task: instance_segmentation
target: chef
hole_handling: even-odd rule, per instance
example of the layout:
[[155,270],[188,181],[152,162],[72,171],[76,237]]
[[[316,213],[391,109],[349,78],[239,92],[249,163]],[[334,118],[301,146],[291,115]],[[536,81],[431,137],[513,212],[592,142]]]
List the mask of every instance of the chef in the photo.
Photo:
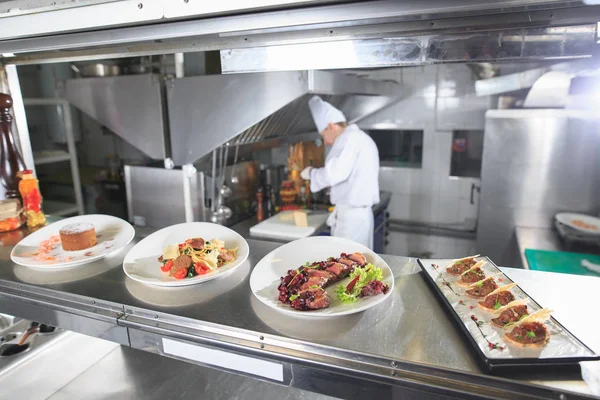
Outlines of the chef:
[[373,205],[379,203],[379,156],[377,147],[373,140],[355,124],[348,125],[342,112],[316,95],[310,99],[308,104],[315,124],[325,144],[332,147],[328,154],[323,168],[306,167],[301,173],[302,178],[310,181],[310,191],[317,192],[331,186],[330,200],[335,206],[333,213],[329,216],[327,223],[331,228],[332,236],[350,239],[360,243],[372,249],[374,221],[372,209]]

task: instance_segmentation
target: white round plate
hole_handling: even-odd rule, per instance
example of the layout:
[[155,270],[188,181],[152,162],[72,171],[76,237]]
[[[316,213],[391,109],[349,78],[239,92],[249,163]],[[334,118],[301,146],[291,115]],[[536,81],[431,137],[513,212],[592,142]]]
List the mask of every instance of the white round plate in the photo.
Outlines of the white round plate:
[[[264,257],[253,270],[250,279],[251,290],[260,301],[273,308],[286,313],[298,316],[319,317],[328,317],[346,315],[360,312],[376,305],[386,300],[394,290],[394,281],[391,269],[383,259],[366,247],[358,243],[345,239],[334,237],[323,237],[317,236],[297,240],[284,245],[276,249]],[[298,311],[278,301],[278,293],[277,288],[280,283],[280,277],[286,275],[288,270],[298,268],[307,262],[322,261],[332,257],[339,257],[341,253],[359,252],[364,254],[368,262],[375,265],[383,270],[383,282],[391,287],[387,294],[381,294],[360,299],[354,304],[345,304],[340,301],[335,293],[335,288],[340,284],[348,283],[350,279],[346,278],[327,287],[326,290],[330,297],[330,306],[324,309],[311,311]]]
[[[147,284],[168,287],[178,287],[196,284],[226,276],[232,272],[248,258],[249,248],[244,238],[234,231],[226,227],[216,224],[204,222],[193,222],[180,224],[161,229],[145,238],[134,246],[127,254],[123,262],[123,269],[126,275],[136,281]],[[206,274],[179,280],[169,276],[169,274],[161,271],[158,259],[167,245],[183,243],[188,238],[200,237],[206,240],[216,239],[223,240],[227,249],[237,248],[236,259],[232,262]]]
[[[135,231],[131,224],[119,218],[107,215],[82,215],[61,220],[53,223],[32,233],[20,241],[13,249],[11,253],[11,260],[17,264],[29,267],[45,269],[59,269],[86,264],[101,259],[122,249],[134,238]],[[94,224],[97,236],[97,244],[90,248],[78,251],[64,251],[59,243],[49,255],[54,256],[57,260],[35,260],[35,255],[41,242],[48,239],[54,235],[59,235],[59,230],[65,225],[84,222]]]
[[[576,213],[558,213],[555,217],[559,222],[570,227],[571,228],[584,233],[595,235],[600,235],[600,219],[589,215]],[[577,220],[581,221],[588,225],[595,226],[597,229],[581,227],[573,224],[573,221],[577,221]]]

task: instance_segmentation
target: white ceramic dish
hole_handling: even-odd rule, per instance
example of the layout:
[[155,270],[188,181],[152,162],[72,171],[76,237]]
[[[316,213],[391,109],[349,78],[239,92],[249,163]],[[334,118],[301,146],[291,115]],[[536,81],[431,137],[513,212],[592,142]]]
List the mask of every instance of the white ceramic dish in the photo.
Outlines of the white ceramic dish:
[[[394,281],[391,269],[383,259],[366,247],[358,243],[345,239],[333,237],[309,237],[288,243],[276,249],[264,257],[253,270],[250,279],[251,290],[258,299],[265,304],[284,313],[305,317],[329,317],[346,315],[361,312],[384,301],[392,294],[394,287]],[[360,299],[354,304],[345,304],[340,301],[335,293],[335,288],[340,284],[348,283],[351,279],[347,278],[327,287],[326,290],[330,297],[330,306],[324,309],[312,311],[298,311],[278,301],[278,293],[277,288],[280,283],[280,277],[286,275],[288,270],[297,268],[309,262],[326,260],[330,257],[338,257],[342,253],[360,252],[364,254],[369,262],[381,268],[384,276],[383,282],[391,287],[388,293]]]
[[[589,215],[576,213],[558,213],[555,217],[557,221],[571,228],[583,233],[594,235],[600,235],[600,219]],[[573,221],[581,221],[588,225],[595,227],[596,228],[587,228],[583,227],[573,224]]]
[[[11,259],[14,263],[28,267],[44,269],[61,269],[89,263],[103,258],[121,250],[134,238],[135,231],[131,224],[119,218],[106,215],[83,215],[57,221],[34,232],[23,239],[14,247],[11,253]],[[66,225],[84,222],[93,224],[97,235],[97,244],[90,248],[79,251],[64,251],[59,243],[49,255],[54,256],[56,260],[41,260],[35,259],[35,255],[41,242],[48,239],[54,235],[59,235],[59,230]]]
[[[244,238],[234,231],[226,227],[216,224],[204,222],[195,222],[175,225],[160,230],[148,236],[134,246],[126,255],[123,264],[124,273],[134,280],[146,284],[167,287],[178,287],[196,284],[226,276],[232,272],[246,260],[249,254],[249,247]],[[167,245],[183,243],[186,239],[200,237],[206,240],[215,239],[224,240],[226,249],[237,248],[236,260],[220,268],[207,274],[178,280],[161,271],[158,259]]]

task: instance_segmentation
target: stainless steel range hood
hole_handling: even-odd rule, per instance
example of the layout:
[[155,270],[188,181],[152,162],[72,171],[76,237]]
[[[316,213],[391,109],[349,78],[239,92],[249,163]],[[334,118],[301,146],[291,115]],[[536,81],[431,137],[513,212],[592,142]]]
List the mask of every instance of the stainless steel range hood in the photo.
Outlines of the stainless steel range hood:
[[64,84],[64,96],[69,102],[132,145],[150,157],[156,159],[164,159],[168,154],[165,140],[164,125],[162,110],[164,106],[159,77],[154,74],[135,75],[91,78],[67,79]]
[[371,80],[340,72],[310,71],[294,71],[245,74],[197,76],[179,79],[167,88],[172,153],[175,164],[180,165],[193,163],[226,142],[245,144],[272,138],[316,132],[307,104],[309,97],[319,95],[342,110],[349,122],[355,122],[398,100],[402,95],[399,84],[395,82]]

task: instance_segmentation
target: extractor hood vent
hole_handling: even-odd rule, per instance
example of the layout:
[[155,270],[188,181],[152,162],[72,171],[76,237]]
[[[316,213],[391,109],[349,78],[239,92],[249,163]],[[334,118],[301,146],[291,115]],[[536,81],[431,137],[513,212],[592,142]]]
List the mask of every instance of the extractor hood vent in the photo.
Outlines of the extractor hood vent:
[[309,71],[294,71],[245,74],[198,76],[175,80],[167,89],[172,152],[174,161],[178,165],[193,163],[224,143],[231,142],[243,144],[256,142],[272,138],[316,132],[307,103],[312,95],[319,95],[342,110],[349,122],[355,122],[398,100],[401,96],[400,87],[397,83],[371,80],[339,72]]
[[[247,144],[274,138],[310,133],[317,134],[308,105],[308,101],[315,93],[310,93],[304,95],[288,104],[250,128],[243,132],[234,139],[234,143]],[[369,115],[389,104],[389,98],[384,96],[338,95],[320,95],[323,99],[343,111],[348,121],[352,123]]]
[[138,75],[73,79],[66,80],[64,96],[69,102],[132,145],[153,159],[164,159],[167,154],[164,131],[164,125],[162,113],[163,102],[158,75],[148,74]]

